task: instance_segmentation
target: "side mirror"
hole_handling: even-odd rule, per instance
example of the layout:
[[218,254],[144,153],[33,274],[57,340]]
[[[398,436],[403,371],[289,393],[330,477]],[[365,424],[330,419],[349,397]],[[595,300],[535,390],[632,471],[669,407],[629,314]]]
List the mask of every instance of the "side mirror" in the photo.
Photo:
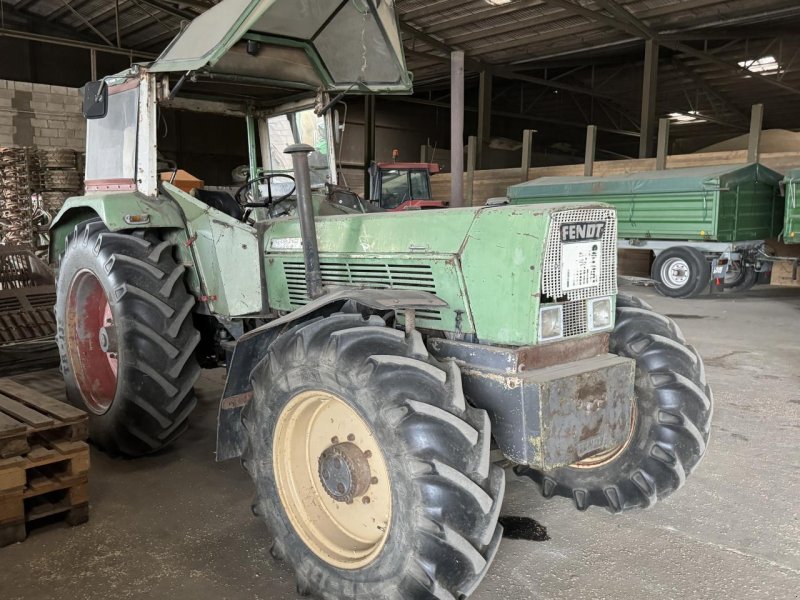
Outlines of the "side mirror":
[[108,86],[104,80],[100,80],[87,83],[83,89],[84,94],[82,111],[85,119],[102,119],[107,115],[108,109]]

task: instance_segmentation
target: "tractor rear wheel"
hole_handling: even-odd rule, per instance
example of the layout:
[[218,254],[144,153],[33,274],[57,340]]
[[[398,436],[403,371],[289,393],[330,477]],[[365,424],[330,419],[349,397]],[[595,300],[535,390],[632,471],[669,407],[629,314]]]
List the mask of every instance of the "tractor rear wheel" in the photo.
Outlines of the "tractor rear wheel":
[[547,472],[539,472],[520,466],[517,472],[530,476],[539,483],[545,497],[562,496],[573,499],[577,508],[582,511],[592,505],[604,507],[614,513],[638,507],[648,507],[680,488],[704,455],[709,437],[712,412],[712,395],[706,380],[702,360],[692,346],[688,345],[676,324],[671,320],[654,312],[647,304],[633,297],[618,294],[615,328],[610,339],[610,351],[636,360],[633,410],[629,439],[619,446],[566,467]]
[[255,396],[242,414],[249,441],[242,460],[256,487],[255,513],[264,518],[273,537],[272,556],[289,561],[296,573],[298,592],[330,600],[345,598],[365,600],[456,598],[468,596],[480,582],[494,556],[502,535],[498,519],[504,491],[504,472],[490,463],[490,424],[486,412],[465,404],[458,366],[431,359],[418,332],[408,335],[387,327],[381,318],[339,313],[295,326],[277,339],[251,376]]
[[193,388],[200,368],[193,354],[200,337],[192,323],[193,298],[183,284],[184,267],[177,264],[172,255],[172,245],[150,232],[112,233],[98,219],[78,225],[68,238],[65,253],[59,266],[56,313],[62,370],[69,402],[89,412],[91,440],[111,453],[137,456],[154,452],[168,445],[185,430],[188,417],[196,403]]

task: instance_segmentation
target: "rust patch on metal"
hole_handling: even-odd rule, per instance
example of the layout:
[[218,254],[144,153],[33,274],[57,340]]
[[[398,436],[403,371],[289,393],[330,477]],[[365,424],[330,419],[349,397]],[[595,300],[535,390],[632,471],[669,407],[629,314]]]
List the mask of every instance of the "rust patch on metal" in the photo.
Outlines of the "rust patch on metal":
[[224,398],[221,403],[221,410],[229,410],[241,407],[247,404],[253,397],[253,391],[248,391],[243,393]]
[[609,353],[609,333],[591,335],[586,338],[575,339],[529,347],[518,352],[518,370],[527,370],[543,368],[590,358]]

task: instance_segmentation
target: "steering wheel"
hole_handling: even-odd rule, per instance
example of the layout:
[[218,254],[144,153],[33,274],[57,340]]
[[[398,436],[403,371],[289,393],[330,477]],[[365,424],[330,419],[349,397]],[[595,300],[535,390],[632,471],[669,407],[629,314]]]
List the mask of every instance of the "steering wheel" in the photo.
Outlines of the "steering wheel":
[[[247,181],[236,191],[235,196],[236,201],[244,208],[268,208],[273,205],[284,201],[294,194],[296,190],[296,182],[293,176],[287,174],[277,173],[266,173]],[[266,181],[268,188],[268,200],[265,202],[243,202],[242,197],[242,192],[261,181]],[[291,180],[294,184],[290,192],[276,199],[273,199],[271,183],[273,178],[285,178]]]

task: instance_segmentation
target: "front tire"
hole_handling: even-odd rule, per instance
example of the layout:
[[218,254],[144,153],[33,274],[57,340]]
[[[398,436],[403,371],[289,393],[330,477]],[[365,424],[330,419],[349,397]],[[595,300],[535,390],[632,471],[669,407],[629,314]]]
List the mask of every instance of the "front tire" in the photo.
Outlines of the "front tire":
[[298,590],[324,599],[405,600],[466,597],[477,587],[492,560],[503,533],[497,522],[504,492],[504,472],[490,463],[490,425],[486,412],[466,405],[461,388],[460,371],[454,363],[441,364],[429,357],[418,331],[409,336],[385,326],[383,319],[350,314],[337,314],[298,325],[278,338],[251,376],[255,396],[242,415],[249,441],[242,462],[254,480],[257,496],[253,511],[264,518],[273,537],[273,556],[289,561],[297,574]]
[[183,286],[184,267],[177,264],[172,255],[172,245],[150,232],[140,231],[130,233],[110,232],[99,219],[78,225],[70,236],[59,269],[56,306],[57,336],[68,401],[89,413],[91,440],[110,453],[138,456],[154,452],[168,445],[186,429],[188,418],[196,403],[193,386],[201,371],[193,353],[201,337],[192,324],[193,298]]
[[538,472],[522,467],[519,472],[530,476],[539,483],[544,497],[560,496],[571,498],[580,511],[593,505],[604,507],[613,512],[649,507],[681,487],[704,455],[709,437],[712,412],[712,395],[706,381],[702,360],[693,347],[688,345],[676,324],[671,320],[654,312],[647,304],[634,297],[617,295],[616,325],[610,340],[610,352],[636,360],[634,410],[630,438],[622,446],[570,466],[547,472]]

